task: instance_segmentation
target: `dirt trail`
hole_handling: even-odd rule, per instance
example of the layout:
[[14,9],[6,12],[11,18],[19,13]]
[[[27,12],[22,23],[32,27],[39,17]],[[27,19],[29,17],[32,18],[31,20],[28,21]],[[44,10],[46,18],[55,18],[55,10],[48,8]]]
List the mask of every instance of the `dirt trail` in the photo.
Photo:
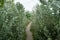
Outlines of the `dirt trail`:
[[30,30],[32,22],[31,22],[27,25],[26,30],[27,37],[26,40],[33,40],[32,32]]

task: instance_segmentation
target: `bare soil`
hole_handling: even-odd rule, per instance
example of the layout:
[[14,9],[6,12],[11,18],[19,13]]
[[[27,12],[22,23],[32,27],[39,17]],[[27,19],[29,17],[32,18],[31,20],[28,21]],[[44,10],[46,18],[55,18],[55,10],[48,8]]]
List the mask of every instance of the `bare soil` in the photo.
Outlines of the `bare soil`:
[[30,30],[32,22],[31,22],[27,25],[26,30],[27,37],[26,40],[33,40],[32,32]]

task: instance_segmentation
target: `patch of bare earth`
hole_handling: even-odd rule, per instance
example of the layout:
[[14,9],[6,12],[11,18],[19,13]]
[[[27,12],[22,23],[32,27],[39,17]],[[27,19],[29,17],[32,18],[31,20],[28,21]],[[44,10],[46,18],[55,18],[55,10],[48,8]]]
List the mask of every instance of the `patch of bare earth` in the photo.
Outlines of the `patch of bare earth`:
[[27,25],[26,30],[27,37],[26,40],[33,40],[32,32],[30,30],[32,22],[31,22]]

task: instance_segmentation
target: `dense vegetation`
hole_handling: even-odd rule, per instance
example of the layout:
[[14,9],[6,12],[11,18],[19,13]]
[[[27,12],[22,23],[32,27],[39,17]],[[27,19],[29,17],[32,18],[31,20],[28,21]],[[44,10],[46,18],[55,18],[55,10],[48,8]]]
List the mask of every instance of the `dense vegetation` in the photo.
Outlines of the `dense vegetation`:
[[25,32],[27,24],[30,22],[32,22],[31,28],[31,32],[32,30],[34,40],[60,40],[60,0],[39,0],[41,4],[42,5],[37,5],[35,9],[36,10],[31,11],[33,12],[25,11],[23,5],[19,2],[18,1],[15,5],[14,0],[0,0],[0,40],[26,40],[26,30]]
[[42,5],[37,5],[36,8],[35,20],[34,20],[32,25],[31,30],[33,34],[34,40],[60,40],[60,1],[58,0],[47,0],[49,1],[44,0],[40,0],[41,4]]
[[[25,40],[26,39],[25,27],[28,19],[27,19],[26,15],[24,14],[24,7],[22,6],[22,4],[19,3],[18,1],[15,5],[12,0],[5,0],[5,1],[2,1],[2,3],[0,3],[1,4],[0,6],[2,7],[0,7],[0,40]],[[0,1],[1,2],[1,1]],[[2,4],[3,3],[3,4]],[[3,5],[3,6],[2,5]]]

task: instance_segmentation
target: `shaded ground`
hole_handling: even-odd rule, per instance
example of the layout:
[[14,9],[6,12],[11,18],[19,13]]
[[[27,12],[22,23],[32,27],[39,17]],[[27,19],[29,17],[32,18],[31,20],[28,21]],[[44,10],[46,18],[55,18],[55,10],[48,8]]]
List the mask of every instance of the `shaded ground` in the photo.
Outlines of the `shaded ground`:
[[27,37],[26,40],[33,40],[32,32],[30,30],[32,22],[31,22],[27,25],[26,30]]

